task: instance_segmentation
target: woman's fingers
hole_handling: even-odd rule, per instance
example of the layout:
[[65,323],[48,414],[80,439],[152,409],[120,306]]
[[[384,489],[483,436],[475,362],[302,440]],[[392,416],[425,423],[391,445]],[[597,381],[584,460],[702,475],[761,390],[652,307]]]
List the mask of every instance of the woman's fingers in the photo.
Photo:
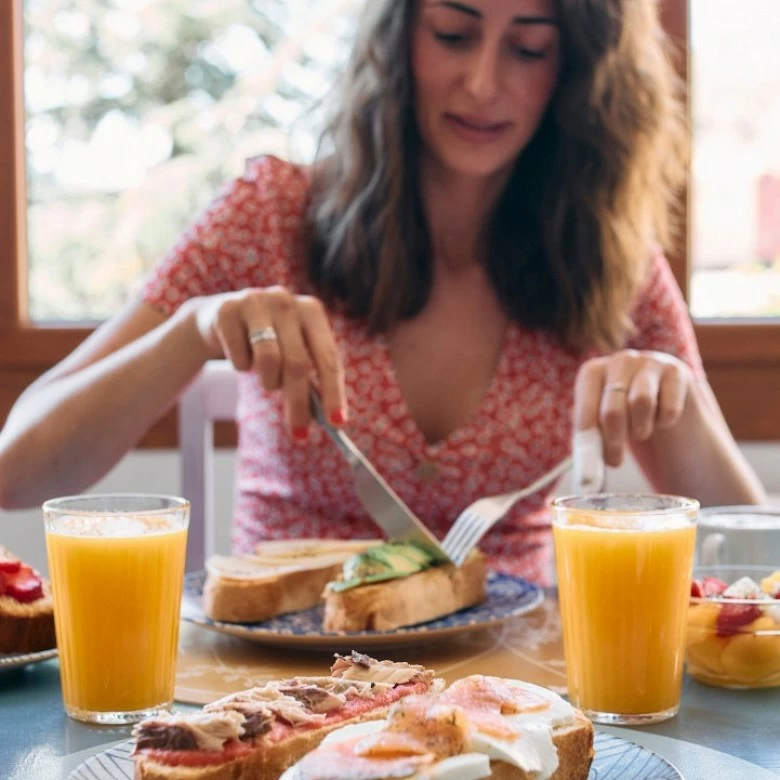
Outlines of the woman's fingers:
[[310,421],[309,376],[311,361],[302,331],[302,326],[295,299],[291,294],[278,293],[271,300],[272,319],[276,330],[281,357],[281,386],[284,398],[288,423],[294,439],[303,440],[307,438]]
[[577,432],[598,428],[603,438],[604,461],[614,467],[621,465],[628,441],[647,441],[657,429],[672,427],[679,421],[683,412],[690,382],[688,370],[684,364],[672,356],[662,353],[625,350],[609,356],[588,360],[580,370],[575,388],[575,402],[574,425]]
[[341,425],[346,421],[347,411],[342,363],[338,348],[323,305],[318,299],[303,295],[297,301],[302,323],[304,336],[311,357],[317,370],[321,391],[323,407],[329,421],[335,425]]
[[659,429],[667,429],[677,424],[683,413],[690,385],[690,375],[686,365],[677,362],[673,363],[665,363],[662,369],[658,397],[658,407],[656,424]]
[[273,321],[273,317],[267,296],[261,293],[247,297],[245,304],[245,338],[250,347],[252,354],[252,362],[265,390],[270,391],[280,389],[282,382],[282,356],[278,332]]
[[634,376],[628,394],[629,426],[629,435],[631,440],[638,441],[646,441],[652,434],[654,430],[658,405],[659,388],[661,379],[661,367],[655,362],[644,364]]
[[585,431],[599,427],[599,407],[604,386],[607,358],[595,358],[584,363],[578,373],[575,385],[574,400],[574,426],[576,431]]
[[234,297],[226,301],[217,309],[212,327],[222,348],[223,354],[232,364],[237,371],[246,371],[252,366],[252,355],[250,346],[247,339],[247,333],[242,314],[240,301]]

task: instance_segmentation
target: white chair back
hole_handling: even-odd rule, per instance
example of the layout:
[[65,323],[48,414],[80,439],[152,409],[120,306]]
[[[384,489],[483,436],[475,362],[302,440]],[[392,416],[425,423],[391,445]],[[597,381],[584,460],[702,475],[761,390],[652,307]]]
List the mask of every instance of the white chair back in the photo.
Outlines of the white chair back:
[[214,506],[214,422],[220,420],[235,420],[238,397],[238,384],[235,370],[227,360],[207,362],[203,370],[184,392],[180,398],[178,410],[181,488],[181,495],[192,503],[187,548],[186,571],[195,571],[203,568],[207,557],[214,552],[215,527]]

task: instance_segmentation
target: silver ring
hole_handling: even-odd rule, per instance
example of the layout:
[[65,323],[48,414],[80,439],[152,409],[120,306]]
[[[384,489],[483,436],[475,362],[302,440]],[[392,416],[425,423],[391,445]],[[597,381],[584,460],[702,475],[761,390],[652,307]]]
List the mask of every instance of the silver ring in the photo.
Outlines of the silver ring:
[[605,385],[604,390],[606,392],[611,391],[624,393],[628,391],[626,384],[620,381],[616,381],[614,382],[610,382]]
[[269,326],[250,332],[248,337],[250,344],[254,345],[262,342],[273,341],[278,341],[278,336],[275,328]]

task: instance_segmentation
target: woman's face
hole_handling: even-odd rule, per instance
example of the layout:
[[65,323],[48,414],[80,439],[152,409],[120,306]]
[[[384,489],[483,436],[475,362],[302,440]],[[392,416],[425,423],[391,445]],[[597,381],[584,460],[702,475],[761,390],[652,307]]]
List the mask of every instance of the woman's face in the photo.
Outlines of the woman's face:
[[561,56],[554,0],[420,0],[412,40],[412,64],[417,122],[425,149],[438,162],[454,173],[486,178],[510,167],[536,131],[556,86]]

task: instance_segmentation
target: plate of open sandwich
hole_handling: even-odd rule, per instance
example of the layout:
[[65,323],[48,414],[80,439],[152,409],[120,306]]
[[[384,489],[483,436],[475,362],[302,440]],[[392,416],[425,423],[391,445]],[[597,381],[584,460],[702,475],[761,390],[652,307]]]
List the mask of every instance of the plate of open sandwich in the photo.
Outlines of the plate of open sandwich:
[[405,542],[310,540],[260,543],[252,556],[211,556],[204,571],[187,575],[182,617],[190,622],[263,644],[339,651],[419,644],[494,625],[536,608],[544,600],[540,587],[521,578],[487,571],[482,554],[475,550],[461,567],[437,564],[423,548]]
[[49,659],[57,655],[52,600],[48,583],[33,567],[23,562],[7,548],[0,546],[0,670],[22,667],[32,663]]
[[591,780],[609,776],[629,780],[682,780],[675,768],[658,755],[631,742],[603,734],[595,734],[590,720],[554,692],[526,682],[484,675],[465,676],[448,686],[430,669],[402,662],[380,661],[354,651],[346,656],[337,656],[328,673],[320,677],[293,677],[228,695],[195,712],[166,714],[144,720],[134,728],[133,738],[89,759],[71,773],[69,780],[386,780],[476,780],[493,777],[509,780]]

